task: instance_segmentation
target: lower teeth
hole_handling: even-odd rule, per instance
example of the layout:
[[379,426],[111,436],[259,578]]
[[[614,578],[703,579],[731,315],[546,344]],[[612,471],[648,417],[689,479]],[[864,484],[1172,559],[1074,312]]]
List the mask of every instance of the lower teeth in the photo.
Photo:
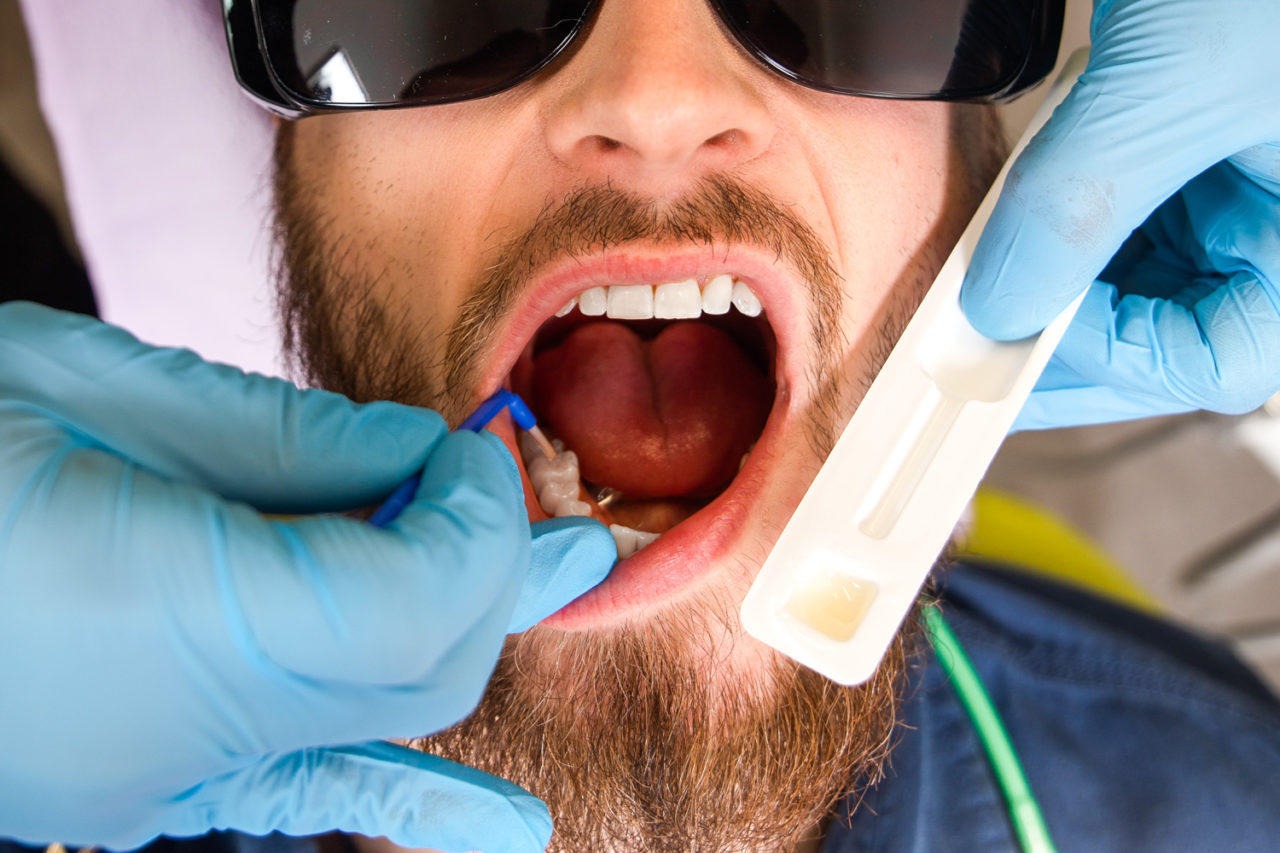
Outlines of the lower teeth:
[[[582,488],[577,457],[572,451],[565,450],[563,444],[557,439],[554,444],[558,452],[554,459],[547,459],[540,445],[527,432],[520,434],[521,453],[534,491],[543,510],[554,517],[591,515],[591,504],[579,499]],[[615,541],[619,558],[624,559],[639,551],[658,538],[659,534],[631,528],[611,523],[610,529]],[[597,505],[604,507],[618,498],[618,492],[606,487],[600,494]]]
[[614,538],[617,547],[619,558],[626,558],[645,547],[658,538],[659,534],[634,529],[613,523],[609,528]]

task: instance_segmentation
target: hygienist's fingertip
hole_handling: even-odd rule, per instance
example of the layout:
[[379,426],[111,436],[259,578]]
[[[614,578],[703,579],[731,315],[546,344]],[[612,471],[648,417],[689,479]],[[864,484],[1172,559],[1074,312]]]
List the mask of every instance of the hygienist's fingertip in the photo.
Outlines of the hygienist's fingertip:
[[603,525],[589,518],[579,517],[563,517],[532,524],[533,538],[529,571],[509,623],[508,633],[521,633],[562,608],[603,581],[616,561],[617,553],[613,537]]
[[1038,331],[1028,325],[1029,318],[1023,313],[1009,310],[1008,299],[997,296],[1004,290],[996,275],[971,268],[966,277],[959,296],[960,307],[971,326],[985,337],[995,340],[1016,340]]
[[538,522],[532,524],[534,559],[554,562],[560,564],[571,563],[585,567],[599,576],[597,582],[605,577],[617,558],[617,547],[612,534],[602,523],[590,517],[567,516]]

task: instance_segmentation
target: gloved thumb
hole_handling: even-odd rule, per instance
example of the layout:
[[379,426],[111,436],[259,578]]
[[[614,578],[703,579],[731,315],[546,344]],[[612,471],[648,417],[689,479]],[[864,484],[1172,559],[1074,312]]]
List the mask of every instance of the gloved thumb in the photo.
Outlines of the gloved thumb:
[[1038,332],[1096,279],[1127,238],[1164,201],[1207,167],[1257,142],[1231,115],[1239,106],[1199,90],[1204,84],[1172,82],[1163,57],[1126,57],[1123,63],[1107,57],[1108,45],[1096,46],[1088,67],[1064,101],[1015,162],[975,252],[961,294],[961,304],[971,323],[983,334],[1003,341],[1021,338]]
[[580,517],[562,517],[533,524],[531,565],[508,628],[508,633],[518,633],[528,629],[598,584],[607,576],[617,558],[616,543],[606,527],[593,519]]
[[375,837],[382,836],[403,847],[494,853],[542,853],[551,836],[552,824],[547,807],[529,792],[496,776],[385,741],[356,746],[307,750],[265,758],[250,766],[205,783],[185,800],[175,825],[165,830],[167,835],[188,836],[203,834],[211,826],[260,835],[276,831],[291,835],[313,835],[337,830]]

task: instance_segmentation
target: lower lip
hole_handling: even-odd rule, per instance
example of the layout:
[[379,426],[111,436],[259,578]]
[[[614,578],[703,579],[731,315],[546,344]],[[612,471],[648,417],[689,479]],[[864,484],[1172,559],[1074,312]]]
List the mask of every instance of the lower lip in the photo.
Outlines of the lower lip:
[[[604,581],[541,622],[542,626],[565,631],[595,630],[629,620],[650,618],[654,611],[692,588],[709,575],[714,565],[734,551],[764,492],[767,479],[765,461],[772,457],[785,416],[784,395],[780,387],[769,419],[746,464],[722,494],[636,554],[617,563]],[[522,462],[520,466],[531,517],[536,520],[547,517],[539,509]],[[496,429],[519,460],[514,433],[509,421]]]

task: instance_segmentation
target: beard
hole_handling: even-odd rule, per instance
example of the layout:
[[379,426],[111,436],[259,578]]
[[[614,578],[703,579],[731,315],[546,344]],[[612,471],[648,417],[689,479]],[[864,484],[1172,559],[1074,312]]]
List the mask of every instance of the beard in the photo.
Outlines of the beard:
[[[872,680],[854,688],[837,685],[746,637],[737,619],[741,590],[718,589],[663,607],[650,619],[607,630],[569,634],[540,627],[509,637],[484,697],[474,713],[453,728],[413,741],[413,746],[514,781],[546,802],[556,825],[551,851],[698,851],[702,853],[786,849],[813,832],[842,800],[850,815],[861,791],[881,778],[895,732],[898,704],[922,635],[910,617]],[[378,302],[374,286],[387,272],[352,264],[352,235],[336,234],[291,146],[293,125],[282,124],[275,149],[278,296],[286,351],[304,380],[362,401],[385,399],[435,408],[456,424],[472,405],[489,330],[522,295],[522,283],[542,262],[638,242],[662,245],[749,243],[774,249],[810,288],[814,401],[807,418],[807,438],[818,457],[823,459],[907,322],[1002,159],[999,132],[989,110],[953,111],[952,165],[943,213],[898,282],[870,346],[866,374],[851,378],[841,371],[843,290],[824,246],[810,228],[767,194],[722,175],[706,180],[681,203],[659,210],[645,200],[606,186],[584,187],[543,211],[524,233],[503,246],[496,262],[471,289],[452,328],[433,334]],[[763,664],[744,669],[744,657]]]
[[475,713],[457,727],[413,742],[413,746],[512,780],[548,802],[556,827],[551,851],[714,851],[785,850],[810,834],[844,797],[851,815],[859,791],[879,780],[892,743],[908,650],[919,641],[915,628],[900,635],[872,681],[847,689],[770,651],[765,673],[743,678],[733,663],[736,642],[750,643],[737,626],[737,600],[711,593],[623,630],[574,635],[537,628],[510,638],[491,684]]

